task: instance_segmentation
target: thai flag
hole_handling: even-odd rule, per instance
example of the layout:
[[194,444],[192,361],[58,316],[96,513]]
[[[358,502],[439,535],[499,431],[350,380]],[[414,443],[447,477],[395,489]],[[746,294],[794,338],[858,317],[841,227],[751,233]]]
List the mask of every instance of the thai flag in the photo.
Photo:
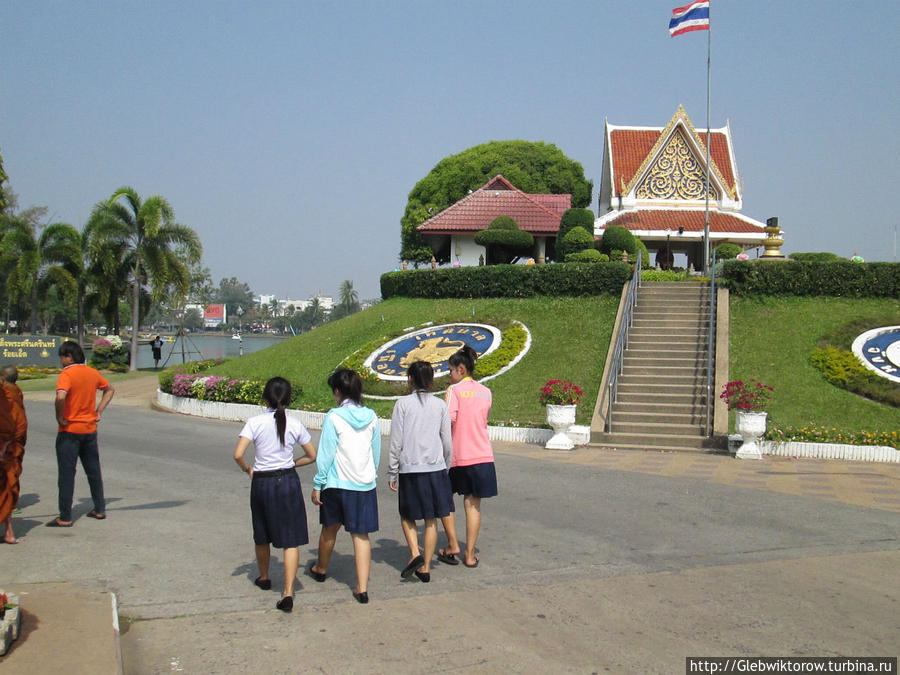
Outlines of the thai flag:
[[698,0],[690,4],[673,10],[673,16],[669,24],[669,28],[670,36],[674,37],[691,31],[706,30],[710,30],[709,17],[709,0]]

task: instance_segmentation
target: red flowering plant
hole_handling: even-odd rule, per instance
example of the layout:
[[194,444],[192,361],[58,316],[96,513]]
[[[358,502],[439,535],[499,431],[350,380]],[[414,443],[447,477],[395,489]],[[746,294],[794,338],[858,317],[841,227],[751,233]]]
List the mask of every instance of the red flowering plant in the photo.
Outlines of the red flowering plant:
[[765,412],[773,391],[773,387],[764,384],[752,378],[748,383],[741,380],[728,382],[719,397],[726,402],[728,410]]
[[540,403],[543,405],[576,405],[580,402],[584,392],[577,386],[570,381],[566,380],[553,379],[548,381],[540,390]]

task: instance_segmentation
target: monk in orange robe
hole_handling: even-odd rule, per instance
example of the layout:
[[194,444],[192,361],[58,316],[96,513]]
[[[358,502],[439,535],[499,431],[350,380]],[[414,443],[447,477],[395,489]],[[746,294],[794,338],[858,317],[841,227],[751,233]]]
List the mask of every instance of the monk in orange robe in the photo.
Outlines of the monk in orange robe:
[[12,511],[16,508],[20,492],[19,479],[21,472],[27,434],[27,419],[25,413],[22,392],[15,383],[17,373],[13,368],[12,383],[6,380],[8,370],[4,369],[2,381],[2,395],[0,395],[0,526],[4,529],[2,541],[8,544],[19,543],[14,535],[11,520]]

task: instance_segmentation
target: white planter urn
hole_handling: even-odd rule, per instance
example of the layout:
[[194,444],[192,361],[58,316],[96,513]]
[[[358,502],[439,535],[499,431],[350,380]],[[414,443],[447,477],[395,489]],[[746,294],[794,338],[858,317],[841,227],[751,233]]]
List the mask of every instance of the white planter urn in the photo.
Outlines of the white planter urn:
[[766,430],[767,413],[758,411],[737,411],[735,426],[737,432],[742,438],[743,443],[736,453],[736,458],[745,459],[762,459],[762,452],[757,442]]
[[547,414],[547,422],[553,429],[555,433],[546,444],[544,448],[559,450],[571,450],[575,447],[573,442],[566,432],[575,422],[577,405],[555,405],[549,404],[546,406]]

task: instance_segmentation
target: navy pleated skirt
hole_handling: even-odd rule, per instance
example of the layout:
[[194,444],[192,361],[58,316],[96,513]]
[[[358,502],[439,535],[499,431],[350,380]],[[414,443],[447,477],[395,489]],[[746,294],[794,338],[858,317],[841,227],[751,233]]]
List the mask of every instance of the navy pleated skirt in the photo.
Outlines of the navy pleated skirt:
[[259,545],[270,544],[277,548],[293,548],[309,543],[306,511],[299,478],[296,472],[292,470],[278,476],[262,476],[254,475],[251,482],[251,510],[254,542]]
[[367,491],[359,491],[336,488],[329,488],[321,491],[320,498],[323,503],[320,507],[320,524],[327,527],[337,524],[342,524],[347,532],[358,534],[367,534],[379,530],[377,494],[375,489]]
[[486,498],[496,496],[498,491],[495,467],[493,462],[484,463],[465,466],[450,467],[449,475],[453,490],[457,494],[474,496],[480,498]]
[[443,469],[438,471],[419,473],[400,473],[398,484],[398,501],[400,517],[411,520],[420,520],[442,518],[448,515],[453,509],[453,499],[451,485],[447,470]]

